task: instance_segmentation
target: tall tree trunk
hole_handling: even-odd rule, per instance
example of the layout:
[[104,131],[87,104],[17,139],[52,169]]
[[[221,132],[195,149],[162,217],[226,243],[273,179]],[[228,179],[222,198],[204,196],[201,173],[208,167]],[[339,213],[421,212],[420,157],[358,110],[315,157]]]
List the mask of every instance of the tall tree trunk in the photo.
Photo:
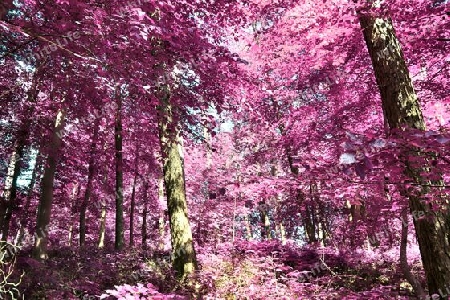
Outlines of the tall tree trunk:
[[16,245],[21,246],[25,235],[25,230],[27,223],[29,219],[29,209],[31,204],[31,200],[33,196],[34,189],[36,182],[38,172],[41,168],[42,164],[42,156],[39,151],[36,156],[36,161],[33,169],[31,178],[30,183],[28,187],[28,191],[26,201],[21,213],[21,219],[20,217],[19,227],[15,243]]
[[245,217],[246,231],[247,234],[246,235],[247,240],[251,241],[252,239],[253,241],[253,236],[251,226],[250,215],[248,215]]
[[70,198],[71,206],[70,211],[69,228],[68,247],[72,246],[73,239],[74,223],[74,216],[76,213],[77,208],[78,204],[78,197],[80,190],[80,183],[76,182],[73,187],[72,194]]
[[56,168],[58,162],[60,149],[62,145],[62,135],[65,123],[65,119],[66,113],[65,109],[60,109],[57,114],[55,125],[53,131],[47,159],[47,163],[42,180],[42,186],[40,199],[38,209],[35,239],[35,244],[33,250],[33,257],[37,259],[47,259],[48,257],[47,249],[48,239],[48,226],[50,221],[53,198],[53,187]]
[[314,191],[314,186],[311,182],[310,185],[310,189],[309,202],[304,206],[306,206],[305,211],[302,216],[303,224],[304,224],[309,243],[315,243],[318,241],[316,233],[317,233],[317,229],[318,225],[316,221],[315,212],[317,204],[314,197],[315,189]]
[[[377,17],[361,15],[360,21],[367,46],[372,62],[378,87],[380,91],[385,119],[391,129],[405,126],[425,131],[425,125],[419,103],[413,87],[400,45],[395,33],[391,20]],[[423,188],[421,195],[408,194],[410,210],[425,212],[426,218],[414,219],[414,225],[427,280],[430,295],[439,293],[450,281],[450,270],[449,215],[440,211],[434,212],[422,197],[427,189]],[[417,155],[419,150],[411,149],[409,153],[405,153],[402,162],[406,165],[405,172],[413,181],[419,184],[424,183],[419,174],[420,170],[415,169],[407,159],[407,155]]]
[[314,209],[312,210],[313,214],[314,223],[316,224],[315,228],[316,228],[317,239],[321,246],[325,246],[325,242],[327,238],[328,226],[326,219],[326,206],[321,202],[320,197],[320,183],[315,182],[311,182],[312,192],[312,198],[314,205]]
[[11,156],[10,162],[4,188],[3,194],[0,198],[0,229],[2,234],[1,241],[3,242],[8,240],[9,230],[12,213],[16,205],[17,187],[17,180],[20,175],[21,167],[27,140],[31,129],[33,114],[36,104],[35,104],[38,92],[37,86],[42,65],[36,70],[36,71],[33,77],[31,86],[27,94],[27,101],[23,119],[22,120],[20,127],[16,135],[16,140],[14,146],[14,150]]
[[316,225],[314,215],[314,207],[311,207],[312,204],[308,205],[306,205],[306,208],[302,218],[306,233],[308,240],[309,244],[315,243],[317,242],[316,231]]
[[105,244],[106,226],[106,216],[107,212],[106,203],[104,202],[103,201],[102,205],[100,221],[100,226],[99,237],[98,248],[104,248]]
[[211,169],[212,163],[212,138],[207,127],[205,126],[203,129],[203,137],[205,141],[206,151],[206,162],[207,162],[206,166],[208,170]]
[[[281,208],[283,195],[281,192],[276,194],[275,198],[276,202],[275,211],[275,223],[276,231],[279,235],[282,245],[286,245],[286,234],[285,229],[283,223],[283,216],[280,216],[279,212],[282,210],[282,206]],[[271,166],[271,176],[277,178],[279,173],[276,165]]]
[[79,243],[80,247],[85,246],[86,228],[86,213],[88,204],[92,193],[93,183],[95,172],[95,156],[96,148],[98,137],[100,122],[100,118],[96,118],[94,125],[94,130],[90,147],[90,153],[88,169],[88,173],[87,184],[83,200],[80,207],[79,226]]
[[420,283],[411,271],[411,269],[408,263],[407,255],[408,235],[408,213],[406,209],[404,209],[401,214],[402,226],[401,234],[400,251],[400,268],[403,273],[406,280],[410,283],[414,290],[416,295],[420,299],[425,299],[425,293]]
[[[305,193],[300,189],[296,189],[296,198],[300,205],[305,205],[306,207],[305,212],[302,213],[302,221],[308,243],[313,243],[317,242],[315,234],[316,230],[316,226],[314,222],[314,217],[313,219],[310,206],[307,202]],[[290,170],[293,175],[297,177],[299,173],[298,167],[295,166],[291,148],[288,146],[286,146],[285,149],[288,162]],[[280,127],[281,135],[285,135],[284,127]]]
[[123,157],[122,140],[123,136],[122,127],[122,99],[120,93],[116,95],[117,99],[117,107],[115,125],[115,151],[116,159],[115,163],[116,169],[116,188],[115,195],[116,209],[115,232],[115,249],[119,250],[123,249],[124,244],[123,203]]
[[282,244],[282,245],[286,245],[286,232],[282,221],[280,221],[279,224],[280,237]]
[[162,87],[164,95],[160,97],[159,118],[160,141],[162,153],[164,181],[167,198],[167,202],[170,224],[173,263],[173,267],[178,277],[182,277],[193,272],[197,267],[196,255],[193,242],[191,228],[189,223],[186,199],[184,169],[182,153],[182,147],[179,132],[179,126],[174,119],[173,112],[173,108],[170,103],[170,93],[167,85]]
[[139,144],[137,140],[136,142],[135,155],[135,161],[134,172],[135,174],[132,187],[132,191],[130,207],[130,233],[129,235],[130,241],[129,243],[130,247],[134,246],[134,225],[135,205],[136,207],[135,200],[137,178],[139,174]]
[[[160,236],[159,249],[162,250],[164,249],[165,231],[165,216],[164,211],[161,211],[159,221],[159,228]],[[164,198],[164,179],[162,175],[158,180],[158,195],[160,205],[163,202]]]
[[144,180],[143,185],[144,192],[143,193],[143,214],[142,218],[143,218],[141,231],[142,241],[142,246],[143,250],[147,250],[147,239],[148,235],[147,231],[147,227],[148,203],[148,185],[147,181]]
[[[104,248],[105,244],[106,228],[106,224],[107,208],[106,199],[101,202],[102,207],[101,208],[100,225],[99,232],[98,247],[99,249]],[[106,191],[106,187],[108,175],[108,168],[105,164],[103,172],[103,177],[102,181],[103,187]],[[106,151],[107,147],[106,141],[103,147],[103,151]]]
[[137,175],[137,171],[136,169],[133,182],[131,198],[130,211],[130,228],[129,239],[130,239],[129,243],[130,247],[133,247],[134,245],[134,223],[135,203],[135,197],[136,187]]
[[270,225],[270,219],[268,214],[269,210],[269,206],[264,202],[260,202],[259,204],[260,208],[261,226],[261,238],[262,240],[266,239],[267,240],[271,239]]
[[1,198],[0,209],[0,226],[2,235],[1,238],[1,242],[5,242],[8,240],[9,230],[10,221],[12,216],[12,212],[16,204],[17,185],[17,181],[20,174],[20,164],[23,156],[24,144],[20,145],[17,145],[15,150],[11,156],[6,178],[5,183],[5,187]]

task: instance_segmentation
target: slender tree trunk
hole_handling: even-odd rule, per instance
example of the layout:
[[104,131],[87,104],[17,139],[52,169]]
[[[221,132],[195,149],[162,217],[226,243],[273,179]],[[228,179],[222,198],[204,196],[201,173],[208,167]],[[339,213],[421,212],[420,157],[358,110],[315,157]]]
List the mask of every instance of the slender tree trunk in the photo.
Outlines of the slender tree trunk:
[[[312,216],[310,204],[306,203],[307,202],[305,193],[301,189],[297,189],[296,194],[296,199],[300,205],[305,205],[306,209],[302,216],[302,221],[308,243],[313,243],[318,242],[315,235],[316,229],[316,225],[315,225],[313,216]],[[298,167],[295,166],[290,147],[287,145],[285,149],[286,153],[288,162],[291,173],[295,176],[299,175]],[[280,127],[280,130],[283,136],[285,133],[284,128]]]
[[322,221],[322,211],[320,202],[319,189],[317,183],[313,182],[310,182],[310,200],[309,205],[306,206],[306,212],[304,218],[307,234],[309,238],[309,243],[316,243],[318,242],[322,245],[324,245],[325,233],[325,226]]
[[[232,242],[234,245],[236,233],[236,223],[237,207],[237,203],[238,197],[240,201],[242,197],[240,191],[237,196],[234,197],[233,211],[232,222]],[[238,186],[242,181],[241,170],[241,167],[239,163],[237,166],[237,174],[236,178]]]
[[266,234],[266,236],[267,240],[271,239],[271,238],[270,221],[268,213],[265,213],[264,216],[264,226]]
[[237,211],[236,213],[237,207],[237,199],[238,198],[234,197],[233,213],[232,222],[232,243],[236,242],[235,241],[236,233],[236,217]]
[[279,224],[280,237],[281,239],[282,245],[286,245],[286,232],[282,221],[280,221]]
[[80,185],[77,181],[77,183],[75,183],[73,188],[71,198],[70,197],[71,207],[69,223],[69,229],[68,246],[72,246],[73,240],[73,235],[75,219],[74,216],[76,214],[78,203],[77,204],[78,197],[80,190]]
[[142,246],[143,250],[147,250],[147,239],[148,235],[147,231],[147,227],[148,203],[148,184],[144,179],[143,186],[144,190],[143,199],[143,213],[142,218],[143,218],[141,231],[142,241]]
[[160,99],[160,114],[159,118],[160,140],[163,162],[164,183],[167,196],[167,203],[170,223],[173,265],[174,270],[180,278],[193,272],[197,267],[196,255],[192,238],[191,228],[189,223],[186,198],[184,170],[181,144],[178,125],[173,116],[173,108],[170,103],[170,96],[168,86],[163,86],[164,94]]
[[326,212],[326,208],[323,204],[320,199],[320,185],[315,182],[311,182],[312,194],[312,201],[314,204],[312,211],[312,217],[314,221],[316,232],[317,240],[321,246],[325,246],[325,242],[327,237],[327,231]]
[[321,246],[324,247],[325,243],[325,237],[326,237],[324,225],[323,223],[319,221],[318,224],[317,229],[318,227],[317,237],[318,235],[318,240]]
[[122,106],[122,99],[120,94],[116,95],[117,99],[117,108],[115,126],[115,136],[116,174],[116,191],[115,195],[116,207],[115,234],[115,249],[119,250],[123,249],[124,244],[123,203],[123,157],[122,140],[123,136],[122,125],[122,118],[121,114]]
[[[159,249],[162,250],[164,249],[165,229],[165,216],[163,211],[161,211],[159,221],[159,226],[160,238]],[[164,178],[165,177],[161,176],[158,181],[158,191],[159,203],[162,203],[164,199]]]
[[69,226],[68,235],[68,247],[72,247],[73,237],[74,226],[71,219],[71,222]]
[[400,267],[404,275],[406,280],[410,283],[414,290],[416,295],[420,299],[424,299],[426,295],[420,283],[411,271],[411,269],[408,263],[407,255],[408,235],[408,213],[406,209],[404,209],[401,214],[402,226],[401,234],[400,253]]
[[14,146],[14,150],[11,156],[10,162],[4,188],[3,194],[0,198],[0,229],[2,234],[1,241],[3,242],[8,240],[9,230],[12,213],[17,204],[16,202],[17,190],[17,180],[20,175],[21,167],[27,140],[29,135],[32,123],[33,115],[35,108],[35,104],[38,92],[37,86],[41,67],[39,67],[33,76],[32,83],[27,95],[27,103],[21,125],[16,135],[16,140]]
[[354,204],[350,206],[351,217],[351,221],[356,222],[361,219],[364,218],[365,212],[365,210],[364,205]]
[[310,207],[313,205],[311,200],[310,205],[306,205],[306,208],[302,218],[306,233],[308,238],[308,242],[311,243],[315,243],[317,242],[316,231],[316,225],[314,215],[314,207]]
[[52,136],[47,162],[42,180],[42,186],[37,218],[35,243],[33,251],[33,257],[37,259],[47,259],[48,257],[47,249],[48,239],[48,226],[50,221],[53,198],[53,187],[56,168],[58,162],[60,149],[62,145],[62,135],[64,127],[66,111],[62,109],[57,112],[56,121]]
[[8,238],[10,221],[12,216],[12,212],[16,204],[17,185],[17,181],[20,174],[20,164],[23,156],[24,144],[17,146],[11,157],[9,165],[5,182],[5,188],[3,193],[3,197],[1,197],[0,212],[0,224],[2,235],[1,242],[6,242]]
[[[282,245],[285,245],[286,243],[285,229],[283,223],[282,214],[280,217],[279,211],[283,208],[281,207],[283,195],[282,193],[277,193],[275,197],[276,202],[275,211],[275,223],[276,231],[280,238]],[[278,170],[276,165],[271,166],[271,176],[275,177],[275,179],[278,175]]]
[[[99,249],[104,248],[105,244],[106,228],[106,224],[107,208],[106,199],[101,202],[102,207],[101,208],[100,225],[99,232],[98,247]],[[108,173],[108,169],[106,165],[105,164],[103,172],[103,177],[102,181],[104,189],[105,189],[107,183]],[[107,147],[107,146],[106,142],[103,147],[103,150],[106,151]]]
[[134,224],[135,206],[136,208],[135,199],[136,189],[137,179],[139,172],[139,144],[136,140],[135,157],[135,163],[134,170],[135,174],[133,182],[131,199],[130,210],[130,241],[129,243],[130,247],[134,246]]
[[251,228],[250,217],[251,216],[247,215],[245,220],[246,226],[247,236],[247,240],[251,241],[252,239],[253,241],[253,236]]
[[15,244],[21,247],[25,234],[25,230],[27,223],[29,219],[29,211],[36,181],[38,172],[41,168],[42,162],[42,155],[38,152],[36,157],[36,161],[33,169],[31,178],[30,183],[28,187],[28,191],[26,201],[22,211],[20,220],[19,225],[19,230],[18,230]]
[[80,247],[85,246],[86,232],[86,213],[88,204],[91,197],[95,172],[95,156],[96,148],[98,137],[100,122],[100,118],[96,118],[94,125],[94,130],[90,147],[90,155],[88,169],[88,173],[87,184],[83,200],[81,204],[80,210],[79,223],[79,243]]
[[130,247],[133,247],[134,245],[134,223],[135,203],[135,197],[136,187],[137,175],[137,171],[135,171],[135,176],[133,182],[131,198],[130,211],[130,231],[129,236],[130,240],[129,243]]
[[267,240],[271,239],[270,228],[270,221],[268,213],[269,209],[267,204],[265,202],[261,202],[260,204],[260,208],[261,226],[261,238],[262,240],[266,239]]
[[211,168],[212,164],[212,138],[207,127],[204,127],[203,130],[203,136],[205,141],[206,147],[206,160],[207,164],[206,166],[208,170]]
[[106,216],[107,212],[106,203],[103,203],[102,206],[100,222],[100,226],[99,237],[98,248],[104,248],[105,243],[106,229]]
[[[421,130],[425,130],[425,125],[419,103],[413,87],[400,45],[395,33],[391,20],[369,16],[360,16],[360,22],[369,53],[371,57],[377,83],[380,91],[385,119],[391,129],[404,126]],[[450,245],[449,240],[450,232],[449,215],[440,211],[434,212],[422,196],[427,190],[423,188],[422,193],[418,195],[408,194],[411,212],[420,211],[425,213],[426,218],[414,219],[414,225],[427,280],[430,295],[439,293],[450,281]],[[411,166],[411,162],[407,159],[407,155],[418,156],[420,152],[416,149],[411,149],[409,153],[405,153],[401,160],[406,165],[405,172],[413,181],[420,184],[424,183],[419,174],[420,170]]]
[[304,205],[305,206],[305,210],[301,213],[301,218],[307,241],[308,244],[313,244],[317,242],[316,233],[316,225],[314,221],[313,214],[313,209],[314,204],[306,199],[307,195],[303,193],[299,188],[297,191],[297,199],[300,203],[300,205]]
[[143,213],[143,219],[141,232],[142,238],[142,246],[143,250],[147,250],[147,241],[148,237],[147,224],[148,220],[147,219],[148,212],[148,208],[147,204],[144,204]]

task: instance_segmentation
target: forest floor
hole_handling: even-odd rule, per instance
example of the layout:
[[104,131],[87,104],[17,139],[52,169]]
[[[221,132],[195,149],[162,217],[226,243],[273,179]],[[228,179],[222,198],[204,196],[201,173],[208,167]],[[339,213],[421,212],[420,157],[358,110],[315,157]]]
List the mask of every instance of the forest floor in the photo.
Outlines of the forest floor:
[[[11,280],[18,280],[20,274],[24,273],[19,289],[25,299],[97,299],[109,289],[108,296],[104,295],[103,299],[274,299],[415,299],[412,295],[410,285],[406,283],[398,269],[398,264],[376,256],[368,260],[363,254],[355,255],[337,254],[326,248],[317,250],[292,246],[283,246],[276,242],[254,243],[245,242],[231,246],[227,244],[197,249],[200,269],[197,275],[188,283],[178,283],[175,277],[170,270],[169,252],[129,249],[118,253],[112,249],[101,249],[86,247],[82,250],[65,247],[53,250],[50,254],[50,259],[45,262],[40,262],[30,258],[30,249],[24,249],[18,254]],[[414,265],[413,269],[416,273],[420,266]]]

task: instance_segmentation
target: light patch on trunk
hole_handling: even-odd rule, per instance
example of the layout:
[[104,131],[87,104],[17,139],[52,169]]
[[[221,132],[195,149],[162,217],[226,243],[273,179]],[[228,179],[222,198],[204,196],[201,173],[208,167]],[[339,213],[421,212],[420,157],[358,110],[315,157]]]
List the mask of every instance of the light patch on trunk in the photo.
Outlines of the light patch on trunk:
[[2,196],[6,199],[10,198],[12,185],[14,178],[14,172],[19,158],[17,152],[15,150],[11,156],[10,162],[8,167],[7,176],[5,183],[4,192]]
[[57,114],[55,125],[55,128],[57,128],[61,126],[64,120],[65,116],[65,111],[63,110],[59,110]]

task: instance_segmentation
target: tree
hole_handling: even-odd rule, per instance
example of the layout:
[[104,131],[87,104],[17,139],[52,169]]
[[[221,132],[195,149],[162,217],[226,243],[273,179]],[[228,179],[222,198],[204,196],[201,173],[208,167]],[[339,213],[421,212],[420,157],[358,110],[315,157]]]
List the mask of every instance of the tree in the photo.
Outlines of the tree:
[[98,136],[100,123],[100,119],[96,118],[93,126],[94,130],[92,137],[90,149],[88,168],[88,175],[85,193],[84,192],[84,197],[82,201],[80,209],[79,224],[79,242],[80,246],[84,246],[86,238],[86,212],[89,201],[90,200],[93,188],[93,181],[95,173],[95,158],[96,146],[98,142]]
[[177,116],[174,111],[174,107],[170,103],[171,96],[170,91],[168,86],[163,86],[161,93],[159,111],[159,132],[163,164],[164,183],[167,197],[167,202],[170,226],[172,250],[172,259],[173,267],[178,277],[182,278],[191,273],[197,268],[197,262],[193,239],[188,217],[186,196],[184,166],[183,164],[181,139],[179,129],[179,125],[176,121]]
[[123,150],[122,141],[123,137],[122,122],[122,97],[121,93],[116,91],[116,101],[117,107],[115,119],[115,168],[116,176],[115,193],[116,209],[115,232],[115,249],[120,250],[123,248],[124,244],[123,201]]
[[[389,18],[360,14],[360,22],[371,59],[377,84],[380,91],[384,115],[390,129],[402,129],[403,127],[421,130],[425,130],[425,125],[418,98],[414,90],[402,50],[391,21]],[[426,275],[430,295],[438,293],[450,280],[450,245],[449,241],[450,233],[450,216],[446,211],[434,211],[431,205],[426,202],[425,198],[428,188],[425,186],[429,183],[420,176],[420,170],[412,161],[413,157],[421,155],[419,149],[408,149],[403,154],[402,161],[405,166],[405,172],[412,181],[423,186],[418,195],[408,191],[409,204],[411,212],[420,211],[425,212],[426,217],[419,220],[414,219],[414,224],[420,248],[422,260]],[[387,56],[380,55],[385,49],[389,49]]]
[[62,145],[62,137],[65,124],[66,110],[63,108],[57,111],[56,119],[48,149],[47,163],[43,174],[41,192],[38,209],[35,236],[35,242],[33,250],[33,258],[44,260],[48,258],[48,252],[47,250],[49,234],[48,228],[50,222],[53,198],[54,180],[59,157],[59,152]]
[[129,243],[130,247],[134,247],[134,220],[136,201],[135,197],[136,195],[136,187],[138,175],[139,155],[139,149],[138,144],[136,145],[135,158],[134,173],[134,177],[132,185],[132,191],[130,205],[130,219],[129,217],[130,228],[129,239],[130,239]]
[[148,218],[147,220],[148,212],[148,182],[144,180],[143,183],[143,204],[142,221],[141,232],[142,240],[141,242],[143,250],[147,250],[148,229],[147,228]]
[[0,209],[0,228],[2,235],[1,241],[7,241],[9,233],[9,229],[13,210],[17,205],[16,201],[17,193],[17,181],[24,163],[24,154],[32,124],[31,120],[32,120],[35,109],[37,96],[39,91],[38,86],[39,80],[42,73],[42,69],[45,67],[46,61],[43,61],[38,67],[33,76],[31,86],[28,92],[25,107],[19,128],[16,134],[16,138],[13,153],[12,153],[8,170],[8,175],[5,183],[5,187],[1,198]]

